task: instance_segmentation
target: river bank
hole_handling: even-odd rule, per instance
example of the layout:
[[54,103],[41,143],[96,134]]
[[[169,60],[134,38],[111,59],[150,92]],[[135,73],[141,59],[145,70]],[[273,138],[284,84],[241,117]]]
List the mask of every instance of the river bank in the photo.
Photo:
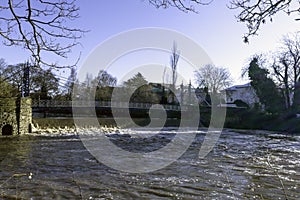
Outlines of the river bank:
[[241,110],[234,112],[231,110],[227,110],[227,113],[225,122],[224,127],[229,128],[237,129],[258,130],[275,131],[280,132],[284,132],[287,134],[293,134],[300,133],[300,118],[294,115],[287,113],[280,115],[276,116],[268,115],[268,114],[251,110]]

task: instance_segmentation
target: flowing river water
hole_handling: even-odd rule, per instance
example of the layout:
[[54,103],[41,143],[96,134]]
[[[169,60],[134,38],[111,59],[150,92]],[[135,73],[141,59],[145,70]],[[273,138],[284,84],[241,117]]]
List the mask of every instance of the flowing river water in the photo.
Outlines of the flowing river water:
[[[117,171],[106,166],[97,161],[83,145],[78,134],[69,134],[57,136],[51,135],[26,135],[6,137],[0,137],[0,199],[156,199],[266,199],[300,199],[300,136],[270,133],[259,131],[255,133],[224,130],[214,149],[203,159],[198,158],[199,150],[205,136],[204,132],[199,131],[193,143],[182,157],[167,167],[150,173],[134,174]],[[160,147],[172,139],[177,132],[173,130],[166,130],[157,136],[144,139],[130,136],[130,130],[127,135],[113,134],[109,136],[114,143],[129,151],[144,151],[148,145]],[[143,134],[154,134],[155,130],[143,131]]]

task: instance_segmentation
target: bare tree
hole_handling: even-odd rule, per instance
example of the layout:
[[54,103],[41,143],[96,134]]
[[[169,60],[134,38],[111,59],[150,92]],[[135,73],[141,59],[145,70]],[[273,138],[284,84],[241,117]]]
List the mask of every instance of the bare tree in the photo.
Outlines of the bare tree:
[[[272,22],[273,16],[280,12],[283,12],[289,15],[293,13],[300,13],[300,2],[291,0],[250,0],[232,0],[230,3],[230,9],[239,9],[240,13],[236,16],[239,21],[246,24],[248,31],[244,36],[244,42],[248,42],[249,35],[250,36],[256,35],[262,24],[265,24],[268,20]],[[298,18],[294,20],[299,20]]]
[[200,87],[207,88],[210,93],[215,95],[223,89],[231,84],[232,81],[230,73],[227,68],[221,67],[217,67],[213,65],[209,64],[208,64],[203,67],[199,68],[196,72],[195,70],[195,76],[196,80]]
[[182,0],[149,0],[150,4],[154,5],[157,8],[163,8],[165,9],[170,7],[174,7],[184,12],[193,12],[197,13],[197,11],[195,7],[199,5],[208,5],[214,0],[188,0],[190,1]]
[[177,49],[177,45],[174,41],[171,54],[170,59],[170,64],[172,72],[172,83],[171,83],[173,88],[171,89],[175,89],[175,87],[177,79],[177,65],[179,60],[180,54],[179,50]]
[[[173,42],[173,45],[170,58],[170,63],[172,74],[172,80],[171,87],[172,87],[171,89],[175,92],[176,85],[177,79],[177,66],[180,55],[180,53],[178,49],[177,50],[177,46],[176,42]],[[173,94],[172,97],[172,102],[176,101],[175,100],[175,94]]]
[[293,34],[295,35],[288,35],[284,37],[283,41],[283,45],[286,52],[289,57],[288,56],[288,61],[292,70],[291,74],[292,76],[292,81],[295,86],[297,82],[300,77],[300,34],[298,33]]
[[79,17],[78,13],[79,9],[75,4],[75,0],[9,0],[0,2],[0,34],[3,44],[9,46],[19,46],[29,51],[36,65],[42,64],[54,67],[58,66],[50,62],[45,59],[45,54],[50,53],[60,57],[66,58],[72,47],[76,46],[78,44],[77,40],[82,37],[84,31],[77,28],[73,28],[69,26],[71,21]]
[[[283,89],[286,102],[286,106],[288,109],[291,105],[291,102],[297,102],[295,98],[298,96],[295,88],[300,78],[300,33],[296,33],[292,35],[285,35],[282,41],[282,46],[277,54],[271,67],[273,73],[272,74],[278,83],[279,87]],[[294,94],[293,100],[290,99],[293,92]]]
[[274,62],[273,63],[271,66],[273,76],[275,79],[275,81],[279,87],[283,90],[283,94],[285,99],[285,107],[288,108],[291,106],[291,101],[290,97],[292,90],[292,86],[290,83],[290,69],[289,64],[287,60],[288,55],[286,53],[282,53],[280,54],[274,58]]

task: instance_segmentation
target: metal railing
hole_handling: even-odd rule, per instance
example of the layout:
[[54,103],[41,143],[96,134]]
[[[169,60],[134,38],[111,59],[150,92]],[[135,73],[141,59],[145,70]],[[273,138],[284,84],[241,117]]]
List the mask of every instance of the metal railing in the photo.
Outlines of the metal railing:
[[[121,102],[101,101],[69,101],[49,100],[33,100],[32,103],[32,107],[36,108],[43,107],[52,108],[63,107],[61,108],[68,107],[98,107],[119,108],[130,108],[145,109],[149,109],[154,104],[148,103],[142,103],[130,102],[132,103],[125,102]],[[182,111],[187,110],[187,106],[182,106],[165,104],[161,106],[163,106],[166,110]]]

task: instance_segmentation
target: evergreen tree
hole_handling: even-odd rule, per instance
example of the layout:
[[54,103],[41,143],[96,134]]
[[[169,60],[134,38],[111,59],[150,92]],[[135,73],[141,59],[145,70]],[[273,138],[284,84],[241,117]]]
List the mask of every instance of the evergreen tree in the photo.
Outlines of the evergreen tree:
[[148,82],[143,75],[139,72],[131,78],[124,82],[123,85],[128,88],[132,88],[135,89],[140,86],[148,84]]
[[258,64],[258,60],[257,58],[253,58],[253,59],[250,63],[248,70],[248,75],[251,81],[251,85],[254,89],[260,101],[264,106],[265,107],[265,111],[273,114],[277,114],[283,111],[285,103],[283,97],[280,93],[272,79],[268,77],[269,72],[265,69],[261,68]]
[[[130,100],[130,102],[147,103],[158,103],[160,102],[162,98],[158,93],[154,92],[153,91],[154,88],[148,82],[143,75],[139,72],[136,74],[131,78],[124,82],[123,81],[124,89],[124,94],[132,93]],[[122,94],[119,95],[122,96]]]

